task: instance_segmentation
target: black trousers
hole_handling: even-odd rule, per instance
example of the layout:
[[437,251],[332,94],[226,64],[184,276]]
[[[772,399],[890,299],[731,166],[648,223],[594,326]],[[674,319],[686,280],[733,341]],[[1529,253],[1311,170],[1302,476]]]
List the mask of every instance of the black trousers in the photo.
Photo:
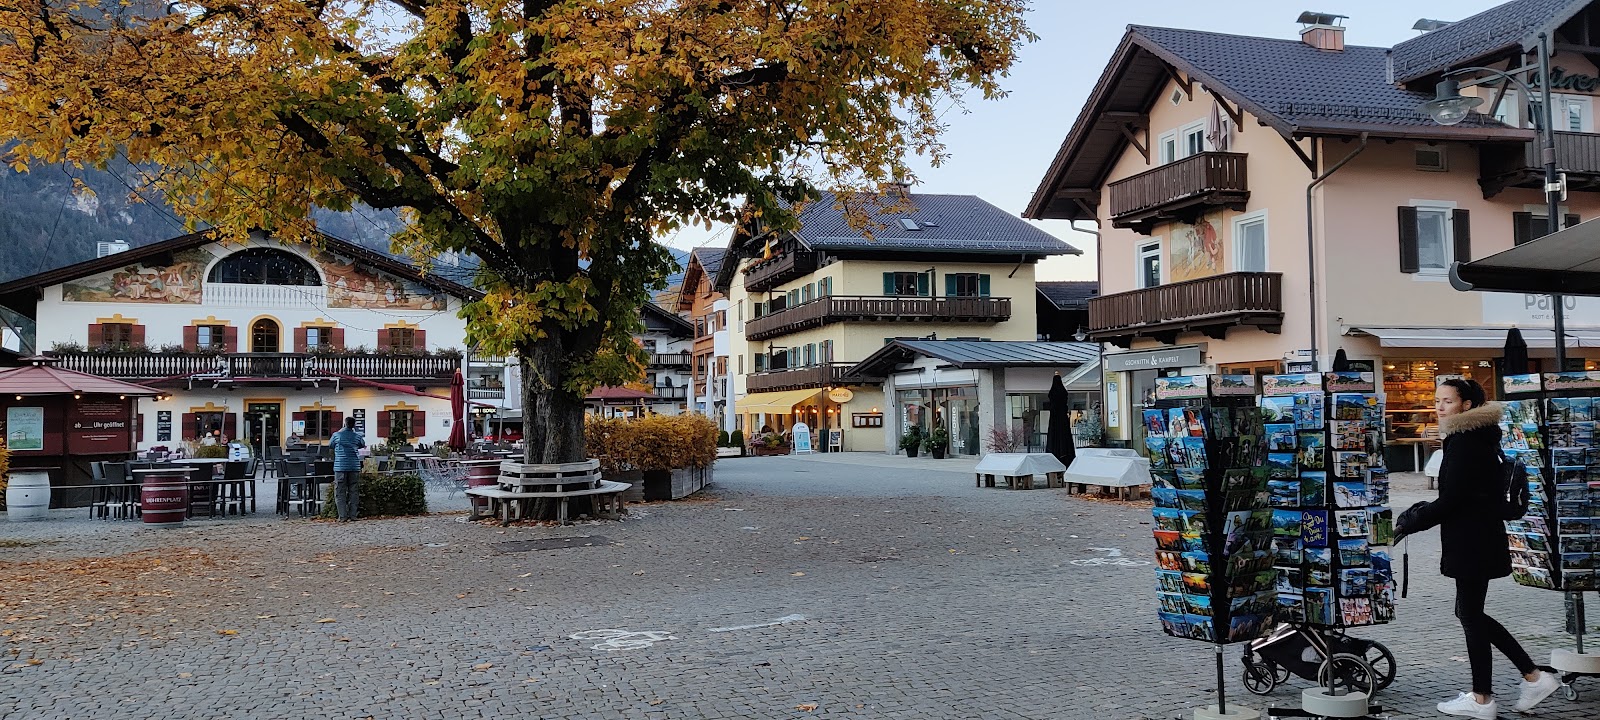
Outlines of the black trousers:
[[1493,695],[1492,660],[1491,646],[1496,648],[1510,660],[1522,674],[1532,673],[1537,667],[1528,654],[1503,626],[1484,612],[1489,579],[1458,579],[1456,583],[1457,594],[1455,611],[1464,631],[1472,677],[1472,692],[1487,695]]

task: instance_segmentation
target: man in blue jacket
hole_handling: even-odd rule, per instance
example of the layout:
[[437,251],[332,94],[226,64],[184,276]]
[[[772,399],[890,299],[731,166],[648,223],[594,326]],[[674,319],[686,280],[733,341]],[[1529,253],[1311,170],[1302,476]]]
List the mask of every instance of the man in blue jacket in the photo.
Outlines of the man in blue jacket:
[[329,444],[333,448],[335,481],[335,498],[339,522],[355,521],[358,516],[359,490],[358,486],[361,464],[359,450],[366,447],[364,440],[354,429],[356,422],[354,418],[345,418],[343,429],[333,434]]

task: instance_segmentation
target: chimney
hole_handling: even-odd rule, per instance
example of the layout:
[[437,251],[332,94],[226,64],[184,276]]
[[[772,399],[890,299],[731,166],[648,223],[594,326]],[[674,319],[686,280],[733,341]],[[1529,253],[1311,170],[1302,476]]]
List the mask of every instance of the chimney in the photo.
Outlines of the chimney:
[[1297,21],[1303,25],[1300,32],[1303,43],[1322,51],[1339,52],[1344,51],[1344,27],[1339,23],[1347,16],[1311,11],[1305,11],[1299,17]]

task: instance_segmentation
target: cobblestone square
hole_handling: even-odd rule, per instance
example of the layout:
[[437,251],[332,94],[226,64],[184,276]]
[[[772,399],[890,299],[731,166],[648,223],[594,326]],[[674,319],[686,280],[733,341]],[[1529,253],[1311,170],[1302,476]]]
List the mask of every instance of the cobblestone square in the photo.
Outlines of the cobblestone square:
[[[1214,697],[1210,646],[1164,637],[1156,620],[1149,508],[1145,505],[1081,499],[1057,490],[974,489],[968,463],[849,455],[721,460],[712,489],[691,501],[633,506],[625,522],[512,528],[463,523],[459,497],[434,504],[440,515],[346,524],[272,517],[193,521],[183,530],[157,531],[133,523],[86,521],[78,510],[43,523],[0,525],[1,719],[271,718],[1173,718]],[[1410,597],[1400,602],[1397,623],[1354,633],[1384,641],[1399,657],[1398,679],[1379,699],[1393,718],[1435,717],[1433,705],[1467,686],[1464,645],[1451,611],[1452,590],[1437,573],[1437,535],[1412,540]],[[1514,586],[1508,579],[1492,586],[1490,610],[1543,661],[1555,647],[1567,647],[1560,594]],[[1579,679],[1576,703],[1556,694],[1537,709],[1536,717],[1569,720],[1600,717],[1600,682]],[[1306,682],[1296,678],[1266,699],[1248,695],[1239,684],[1239,648],[1226,649],[1229,699],[1261,711],[1268,704],[1295,705]],[[1415,477],[1396,481],[1397,507],[1428,495]],[[1515,697],[1514,672],[1499,658],[1500,692]]]

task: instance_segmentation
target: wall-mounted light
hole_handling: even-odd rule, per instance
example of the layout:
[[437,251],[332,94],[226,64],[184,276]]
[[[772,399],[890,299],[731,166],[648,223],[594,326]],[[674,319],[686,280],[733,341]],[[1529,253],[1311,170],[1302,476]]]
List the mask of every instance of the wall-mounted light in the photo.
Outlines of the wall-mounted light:
[[19,395],[14,396],[16,400],[21,401],[23,398],[23,396],[19,394]]
[[79,393],[74,393],[74,399],[77,400],[81,399],[81,394]]
[[1080,325],[1077,330],[1072,336],[1075,341],[1079,342],[1083,342],[1087,340],[1088,336],[1084,328]]
[[880,412],[880,411],[878,407],[874,407],[870,409],[872,413],[876,413]]

